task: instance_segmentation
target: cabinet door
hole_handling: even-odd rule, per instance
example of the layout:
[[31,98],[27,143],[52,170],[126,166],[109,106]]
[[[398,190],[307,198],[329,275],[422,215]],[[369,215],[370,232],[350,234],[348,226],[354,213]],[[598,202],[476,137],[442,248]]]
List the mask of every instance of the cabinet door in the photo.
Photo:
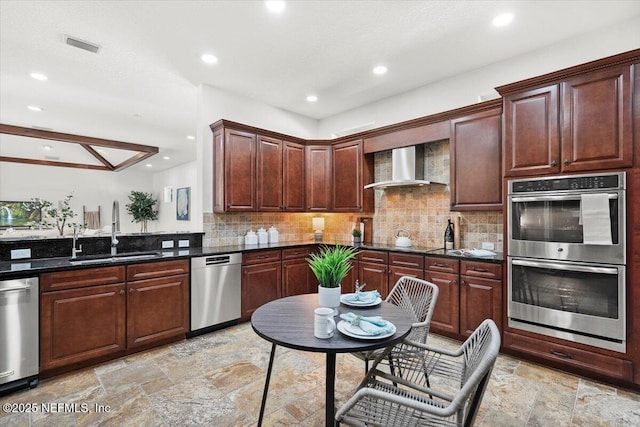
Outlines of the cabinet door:
[[502,311],[501,307],[502,299],[502,282],[498,280],[485,279],[468,276],[461,276],[460,299],[460,333],[465,337],[471,335],[476,328],[487,318],[493,319],[499,329],[502,330],[501,326],[502,322]]
[[[342,287],[341,291],[343,294],[348,293],[352,293],[356,292],[355,285],[356,280],[360,281],[359,280],[358,262],[359,261],[355,260],[350,261],[352,267],[348,273],[343,280],[341,285]],[[368,291],[369,286],[363,290]]]
[[283,207],[284,211],[295,212],[305,210],[305,149],[304,145],[286,141],[284,141],[283,146]]
[[560,145],[558,84],[509,95],[503,98],[504,122],[505,176],[539,175],[560,172]]
[[255,199],[256,189],[255,163],[256,153],[256,136],[251,133],[238,131],[230,129],[225,129],[225,162],[224,169],[225,173],[224,184],[226,207],[226,211],[252,211],[256,210],[256,203]]
[[331,209],[331,195],[332,189],[331,180],[332,176],[331,171],[331,146],[306,146],[305,152],[306,188],[306,206],[308,211],[327,211]]
[[451,131],[452,137],[450,146],[451,154],[451,210],[502,210],[502,177],[501,108],[497,108],[457,119],[451,120]]
[[257,156],[256,167],[257,179],[256,183],[257,191],[257,211],[281,211],[283,206],[283,154],[282,141],[277,139],[261,136],[257,136]]
[[189,329],[189,275],[178,275],[168,277],[137,281],[127,283],[127,348],[139,347],[169,338],[186,334]]
[[52,369],[120,352],[125,349],[125,313],[126,299],[125,284],[102,285],[61,291],[42,293],[40,301],[40,357],[41,371]]
[[360,284],[366,284],[365,291],[378,290],[383,300],[388,296],[388,285],[389,271],[386,263],[382,264],[363,262],[358,262],[358,275]]
[[259,264],[242,267],[242,312],[243,318],[249,318],[256,309],[266,303],[281,297],[281,283],[282,279],[281,266],[281,262],[274,262],[272,263]]
[[562,148],[562,172],[583,171],[627,167],[632,166],[633,150],[631,107],[631,88],[630,66],[626,65],[585,74],[570,79],[562,84],[563,109]]
[[362,179],[363,158],[362,145],[362,140],[353,141],[336,144],[332,146],[333,196],[333,211],[342,211],[353,212],[362,210],[362,201],[364,186]]
[[304,259],[295,259],[295,260],[282,261],[282,297],[290,296],[315,292],[316,290],[312,289],[312,280],[313,274],[306,260]]
[[406,276],[412,277],[420,279],[424,279],[424,270],[420,269],[409,268],[396,266],[389,266],[389,282],[388,287],[390,292],[401,277]]
[[460,291],[458,283],[458,274],[436,272],[427,270],[424,279],[438,286],[439,292],[431,322],[430,329],[436,332],[441,332],[451,334],[458,334],[460,330],[460,320],[459,316],[460,310]]

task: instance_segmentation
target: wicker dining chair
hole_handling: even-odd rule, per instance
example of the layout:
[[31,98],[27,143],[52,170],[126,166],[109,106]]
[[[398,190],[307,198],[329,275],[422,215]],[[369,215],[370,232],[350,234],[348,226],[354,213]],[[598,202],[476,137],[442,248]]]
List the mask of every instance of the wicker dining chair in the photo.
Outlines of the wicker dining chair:
[[402,343],[404,350],[401,357],[394,360],[396,372],[401,371],[401,375],[393,375],[387,371],[388,366],[381,366],[380,362],[386,360],[387,354],[377,356],[373,366],[354,394],[336,413],[336,422],[354,426],[465,426],[472,426],[479,408],[498,354],[500,343],[500,334],[494,322],[487,318],[457,350],[451,351],[416,343]]
[[[385,301],[393,304],[401,308],[411,316],[413,322],[411,332],[405,339],[406,342],[414,342],[425,344],[429,333],[429,328],[439,291],[438,287],[434,284],[425,280],[420,279],[407,276],[402,276],[396,283],[387,297]],[[369,361],[374,359],[379,355],[383,353],[384,349],[367,352],[351,353],[365,362],[365,372],[369,371]]]

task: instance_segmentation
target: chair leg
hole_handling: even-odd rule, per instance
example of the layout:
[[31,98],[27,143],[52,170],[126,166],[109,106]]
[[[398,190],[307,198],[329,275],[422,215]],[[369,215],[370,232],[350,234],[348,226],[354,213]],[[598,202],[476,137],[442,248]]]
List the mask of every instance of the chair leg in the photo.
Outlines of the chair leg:
[[[393,360],[391,353],[389,353],[388,358],[390,370],[391,375],[396,376],[394,367]],[[402,378],[402,372],[400,368],[401,367],[398,367],[399,373],[398,377]],[[394,380],[393,384],[396,388],[397,386],[397,384]]]
[[369,369],[369,359],[365,357],[364,361],[365,363],[365,376],[368,373]]

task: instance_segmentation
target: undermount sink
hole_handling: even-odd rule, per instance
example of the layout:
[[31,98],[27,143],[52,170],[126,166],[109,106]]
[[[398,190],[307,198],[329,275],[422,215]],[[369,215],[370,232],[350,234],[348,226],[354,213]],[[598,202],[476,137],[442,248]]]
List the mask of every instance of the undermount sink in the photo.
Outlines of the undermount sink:
[[147,253],[123,254],[114,255],[96,256],[79,257],[74,259],[70,257],[69,262],[73,265],[95,264],[102,263],[118,262],[122,261],[147,259],[160,257],[162,255],[158,252],[151,252]]

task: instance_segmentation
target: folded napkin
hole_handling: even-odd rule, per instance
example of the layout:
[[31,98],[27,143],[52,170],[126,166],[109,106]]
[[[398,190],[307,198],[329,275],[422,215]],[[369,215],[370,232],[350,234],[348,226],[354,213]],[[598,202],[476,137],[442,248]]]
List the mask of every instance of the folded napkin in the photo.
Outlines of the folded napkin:
[[359,291],[355,293],[344,294],[342,297],[343,301],[351,302],[374,303],[380,296],[379,292],[376,290],[371,291],[367,291],[365,292]]
[[350,313],[341,314],[340,318],[348,322],[354,326],[357,326],[368,335],[376,336],[393,332],[395,328],[393,324],[385,320],[380,316],[375,316],[365,317],[349,312]]

